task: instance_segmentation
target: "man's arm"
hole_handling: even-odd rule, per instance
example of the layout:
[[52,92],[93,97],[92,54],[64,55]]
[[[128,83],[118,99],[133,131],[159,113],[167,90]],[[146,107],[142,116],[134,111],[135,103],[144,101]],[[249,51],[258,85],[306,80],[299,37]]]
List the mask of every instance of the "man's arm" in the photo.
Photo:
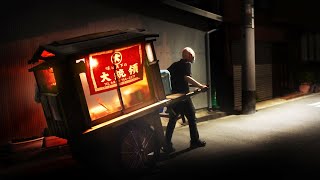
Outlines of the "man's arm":
[[201,89],[206,88],[207,88],[207,86],[200,83],[190,76],[186,76],[188,75],[184,76],[184,79],[190,84]]

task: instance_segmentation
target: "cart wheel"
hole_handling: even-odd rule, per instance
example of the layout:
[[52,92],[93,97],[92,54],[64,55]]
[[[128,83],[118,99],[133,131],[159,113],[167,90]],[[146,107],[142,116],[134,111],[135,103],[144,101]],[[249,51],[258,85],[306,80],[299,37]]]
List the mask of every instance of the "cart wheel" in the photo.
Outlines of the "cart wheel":
[[139,171],[145,169],[154,167],[159,157],[160,153],[160,147],[156,133],[154,127],[146,123],[134,123],[125,127],[125,129],[122,129],[122,137],[120,147],[120,154],[122,167],[127,170],[132,171]]

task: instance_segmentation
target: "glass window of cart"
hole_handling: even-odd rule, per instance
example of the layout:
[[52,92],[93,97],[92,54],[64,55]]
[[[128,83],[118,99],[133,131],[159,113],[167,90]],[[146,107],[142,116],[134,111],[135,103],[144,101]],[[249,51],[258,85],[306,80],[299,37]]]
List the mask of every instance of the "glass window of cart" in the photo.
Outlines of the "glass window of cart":
[[100,118],[116,113],[126,113],[142,107],[151,104],[154,98],[150,90],[143,59],[144,59],[145,55],[143,46],[141,44],[137,44],[131,46],[117,49],[94,53],[89,55],[87,58],[77,61],[84,61],[86,66],[86,73],[80,73],[80,78],[90,116],[92,121],[98,120]]

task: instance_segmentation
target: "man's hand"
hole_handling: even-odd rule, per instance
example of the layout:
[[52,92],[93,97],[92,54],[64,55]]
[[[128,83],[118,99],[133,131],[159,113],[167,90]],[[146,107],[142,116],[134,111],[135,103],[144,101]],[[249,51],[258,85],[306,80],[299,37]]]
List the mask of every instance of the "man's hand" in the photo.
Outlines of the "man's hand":
[[207,85],[202,85],[199,87],[201,92],[205,92],[209,89]]
[[205,87],[201,88],[201,92],[205,92],[209,89],[206,85]]

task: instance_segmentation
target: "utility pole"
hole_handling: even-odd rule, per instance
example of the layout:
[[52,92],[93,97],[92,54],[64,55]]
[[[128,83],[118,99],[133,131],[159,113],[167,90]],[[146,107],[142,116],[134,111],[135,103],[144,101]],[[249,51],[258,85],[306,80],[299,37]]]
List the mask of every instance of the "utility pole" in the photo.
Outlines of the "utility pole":
[[254,22],[254,0],[242,0],[242,4],[243,6],[242,10],[243,16],[243,36],[244,50],[244,57],[242,65],[242,114],[252,114],[256,112],[256,93],[255,70],[255,45]]

